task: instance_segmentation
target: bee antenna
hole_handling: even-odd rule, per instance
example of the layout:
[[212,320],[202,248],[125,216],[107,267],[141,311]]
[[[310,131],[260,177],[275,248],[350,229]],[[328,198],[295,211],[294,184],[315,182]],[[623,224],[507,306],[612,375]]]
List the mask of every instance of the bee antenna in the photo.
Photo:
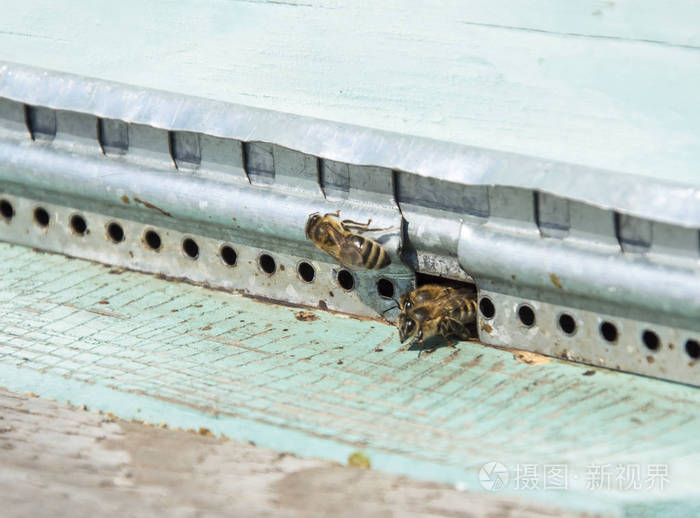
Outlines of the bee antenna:
[[388,308],[383,311],[382,310],[382,314],[385,314],[389,311],[399,307],[398,304],[395,305]]

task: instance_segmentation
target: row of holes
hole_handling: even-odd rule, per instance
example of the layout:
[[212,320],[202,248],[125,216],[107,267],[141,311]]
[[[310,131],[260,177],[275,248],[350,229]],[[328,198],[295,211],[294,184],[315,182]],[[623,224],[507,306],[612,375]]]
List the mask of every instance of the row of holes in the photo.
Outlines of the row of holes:
[[[557,324],[560,331],[567,336],[574,336],[577,330],[577,326],[576,321],[573,316],[567,313],[561,313],[558,318]],[[536,322],[536,317],[534,309],[529,304],[521,304],[517,309],[517,315],[519,320],[522,325],[528,328],[533,327]],[[604,321],[599,326],[599,332],[602,339],[611,344],[617,343],[619,334],[617,326],[613,323],[609,321]],[[642,342],[650,351],[657,351],[661,345],[661,341],[657,333],[648,329],[642,333]],[[494,318],[496,310],[492,301],[487,297],[481,297],[479,304],[480,312],[484,318],[489,319]],[[687,339],[685,346],[685,351],[691,358],[695,359],[700,358],[700,343],[694,339]]]
[[[558,329],[569,337],[575,335],[577,328],[575,319],[569,313],[561,313],[558,319]],[[605,320],[599,327],[599,333],[606,342],[613,344],[617,342],[619,333],[616,324]],[[517,313],[520,323],[528,328],[535,325],[536,319],[534,309],[525,303],[518,307]],[[273,275],[277,269],[276,260],[270,254],[261,254],[258,259],[260,270],[269,275]],[[159,234],[151,229],[144,232],[143,241],[150,250],[159,251],[163,245]],[[301,280],[310,284],[315,278],[315,269],[309,262],[300,262],[296,270]],[[185,238],[182,242],[182,252],[187,257],[194,260],[199,258],[199,246],[193,238]],[[394,295],[394,284],[387,279],[381,277],[377,282],[377,292],[382,298],[392,299]],[[343,269],[338,272],[336,279],[341,288],[350,292],[355,286],[354,276],[348,271]],[[71,230],[79,237],[87,233],[87,223],[83,216],[75,214],[70,217]],[[223,245],[219,251],[221,261],[228,266],[235,266],[237,261],[237,252],[229,245]],[[121,224],[112,221],[107,227],[107,236],[116,244],[124,240],[125,234]],[[645,330],[642,335],[642,341],[649,350],[655,351],[659,349],[661,342],[659,337],[654,331]],[[479,304],[480,312],[485,319],[492,319],[495,315],[495,306],[488,297],[482,297]],[[50,215],[42,206],[34,209],[34,220],[37,225],[43,228],[49,227]],[[0,203],[0,216],[9,222],[15,216],[14,208],[9,201],[2,199]],[[700,342],[690,338],[685,345],[685,350],[690,357],[695,359],[700,357]]]
[[[160,234],[152,229],[144,231],[142,242],[148,249],[157,252],[162,248],[162,240]],[[73,214],[68,221],[73,233],[77,236],[84,236],[88,231],[87,221],[81,214]],[[355,286],[355,278],[350,271],[341,268],[336,275],[336,281],[341,288],[347,291],[353,290]],[[118,222],[110,222],[106,227],[108,239],[117,245],[125,239],[124,228]],[[272,276],[277,270],[277,262],[271,255],[264,253],[258,257],[258,267],[266,274]],[[231,245],[223,245],[219,251],[219,256],[223,264],[230,267],[236,266],[237,261],[237,252]],[[379,278],[376,283],[377,293],[383,298],[391,300],[394,296],[394,284],[386,278]],[[189,237],[182,240],[182,253],[190,259],[195,260],[199,259],[199,246],[195,240]],[[310,263],[303,261],[297,265],[297,272],[301,280],[307,283],[313,282],[316,275],[315,269]],[[40,228],[47,228],[50,222],[50,217],[48,211],[42,207],[35,207],[33,215],[34,221]],[[8,200],[0,199],[0,215],[5,221],[10,222],[15,214],[14,208]]]

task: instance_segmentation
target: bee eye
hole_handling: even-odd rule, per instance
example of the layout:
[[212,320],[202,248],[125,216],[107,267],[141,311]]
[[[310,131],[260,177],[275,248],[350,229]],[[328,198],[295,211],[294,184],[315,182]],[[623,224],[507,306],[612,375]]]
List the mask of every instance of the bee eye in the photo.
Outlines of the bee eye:
[[408,320],[406,323],[406,328],[409,333],[415,328],[415,321],[411,320]]
[[404,307],[407,309],[410,309],[413,305],[411,301],[409,300],[408,302],[407,300]]

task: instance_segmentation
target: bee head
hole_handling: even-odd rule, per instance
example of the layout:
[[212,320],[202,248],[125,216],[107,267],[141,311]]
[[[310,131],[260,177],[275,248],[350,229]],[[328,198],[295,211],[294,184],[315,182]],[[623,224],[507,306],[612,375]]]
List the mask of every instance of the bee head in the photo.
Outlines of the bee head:
[[410,298],[410,293],[408,292],[403,294],[402,294],[400,298],[398,303],[401,310],[407,310],[411,308],[413,304]]
[[401,343],[405,342],[409,338],[415,334],[417,327],[416,321],[412,318],[408,316],[404,313],[400,313],[398,321],[399,337]]
[[307,239],[311,239],[311,231],[321,218],[320,213],[313,213],[308,217],[305,227],[305,234]]

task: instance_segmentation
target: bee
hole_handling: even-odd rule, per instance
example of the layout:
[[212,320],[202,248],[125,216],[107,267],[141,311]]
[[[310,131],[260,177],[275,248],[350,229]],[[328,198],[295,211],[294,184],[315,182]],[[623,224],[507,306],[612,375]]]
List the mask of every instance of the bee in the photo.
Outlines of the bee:
[[306,237],[312,241],[316,247],[329,254],[343,266],[356,269],[361,268],[373,270],[387,267],[391,262],[388,252],[375,240],[361,236],[359,233],[384,229],[370,229],[371,218],[367,223],[360,223],[350,220],[340,220],[339,212],[322,215],[318,213],[311,214],[306,222],[305,231]]
[[431,300],[433,300],[452,294],[457,289],[452,287],[439,285],[425,285],[403,294],[402,294],[398,302],[398,306],[400,311],[408,310],[415,306]]
[[468,326],[476,320],[477,304],[472,291],[468,289],[439,286],[424,286],[401,296],[400,303],[404,302],[397,323],[400,341],[404,342],[410,338],[414,338],[421,347],[424,341],[435,336],[440,336],[449,341],[453,338],[459,340],[468,340],[471,335]]

